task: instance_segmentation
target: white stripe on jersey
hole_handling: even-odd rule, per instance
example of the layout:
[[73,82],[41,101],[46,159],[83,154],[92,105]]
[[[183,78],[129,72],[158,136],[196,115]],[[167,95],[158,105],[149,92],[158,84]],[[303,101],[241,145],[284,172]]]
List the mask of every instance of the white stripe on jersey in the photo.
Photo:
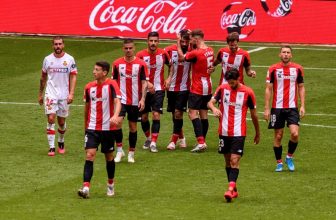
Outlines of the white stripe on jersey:
[[[225,52],[223,52],[222,61],[222,68],[223,74],[224,74],[226,73],[228,64],[229,54]],[[226,80],[225,79],[225,75],[224,75],[221,84],[225,84]]]
[[126,64],[119,64],[119,67],[118,72],[119,70],[120,84],[121,97],[121,102],[122,104],[126,104],[127,100],[126,101],[127,94],[126,94],[127,89],[126,84]]
[[209,91],[208,78],[206,77],[201,77],[202,87],[203,92],[202,90],[203,95],[208,95]]
[[161,53],[160,55],[156,55],[156,66],[154,78],[154,85],[155,91],[159,91],[164,89],[162,88],[161,87],[161,71],[163,67],[163,58]]
[[284,78],[282,77],[278,77],[279,75],[282,76],[283,76],[283,69],[276,69],[275,77],[277,77],[276,81],[277,81],[277,87],[276,108],[283,108],[283,99],[284,83]]
[[175,86],[176,86],[178,66],[179,62],[178,61],[178,55],[177,51],[172,51],[171,63],[172,63],[174,69],[172,70],[174,71],[173,74],[171,81],[171,82],[170,86],[169,91],[174,91]]
[[290,79],[289,96],[289,108],[296,108],[296,104],[295,100],[296,94],[296,86],[297,72],[297,68],[290,68]]
[[103,114],[102,123],[102,130],[110,130],[110,121],[109,121],[111,116],[110,111],[110,102],[111,100],[107,97],[111,97],[109,95],[109,86],[111,85],[104,85],[102,88],[102,99],[106,99],[107,100],[102,100],[102,104],[103,104],[102,108]]
[[[97,117],[96,103],[91,103],[90,108],[91,106],[90,111],[90,121],[88,123],[88,129],[95,130],[96,126],[96,120],[95,120]],[[90,87],[89,94],[97,94],[97,87],[92,87],[91,89]],[[90,99],[91,98],[90,96],[92,95],[89,95]]]
[[[223,92],[222,97],[223,107],[222,124],[222,132],[221,132],[223,136],[228,136],[228,130],[229,112],[229,105],[225,104],[225,101],[229,102],[230,101],[231,91],[229,90],[224,89]],[[227,99],[226,97],[228,97],[228,101]],[[229,95],[226,95],[227,94]]]
[[133,64],[132,67],[132,105],[134,106],[138,106],[140,96],[139,98],[139,95],[138,80],[140,80],[139,75],[140,65],[138,64]]
[[234,117],[234,132],[233,136],[242,136],[242,126],[241,128],[242,122],[242,110],[244,99],[245,92],[237,92],[235,108]]
[[[229,66],[229,69],[235,68],[235,69],[239,70],[240,65],[243,57],[244,56],[240,54],[235,56],[233,64],[229,64],[228,62],[229,58],[229,53],[223,52],[222,62],[222,66],[223,74],[224,74],[225,74],[228,69]],[[225,79],[225,75],[224,75],[221,83],[221,84],[225,84],[228,82]]]

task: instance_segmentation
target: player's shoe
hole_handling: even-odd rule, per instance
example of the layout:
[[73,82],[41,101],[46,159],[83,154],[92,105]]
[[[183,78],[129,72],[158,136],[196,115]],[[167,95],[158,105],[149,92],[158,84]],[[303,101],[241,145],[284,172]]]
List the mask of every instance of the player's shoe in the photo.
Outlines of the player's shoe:
[[55,156],[55,148],[49,148],[48,155],[49,156]]
[[58,142],[58,153],[60,154],[64,154],[65,153],[65,149],[64,142],[62,143],[63,142]]
[[129,152],[128,155],[128,163],[135,163],[134,154],[134,152]]
[[167,150],[175,150],[176,145],[175,144],[174,142],[170,142],[167,147]]
[[157,147],[155,142],[151,142],[150,147],[150,152],[155,153],[159,152],[158,151]]
[[177,144],[180,148],[186,148],[187,146],[185,137],[181,139],[178,139]]
[[233,193],[233,198],[237,198],[239,194],[238,193],[237,188],[235,186]]
[[126,156],[125,155],[124,151],[122,150],[120,151],[118,151],[114,160],[117,164],[118,163],[121,161],[122,157]]
[[283,170],[283,164],[282,163],[278,163],[276,167],[275,172],[282,172]]
[[[234,195],[234,191],[231,191],[229,190],[225,192],[224,197],[225,198],[227,202],[231,202],[234,197],[235,199]],[[238,194],[237,195],[238,197]]]
[[107,196],[111,197],[115,195],[114,188],[114,183],[110,184],[107,184]]
[[143,147],[143,149],[146,149],[144,150],[149,149],[151,142],[151,140],[147,139],[144,144]]
[[293,172],[295,169],[294,163],[293,162],[293,158],[286,157],[285,161],[288,167],[289,171]]
[[194,153],[197,152],[204,152],[206,149],[207,148],[205,143],[203,144],[198,144],[190,151]]
[[85,199],[89,198],[89,187],[85,187],[87,186],[80,188],[78,191],[78,195],[83,198]]

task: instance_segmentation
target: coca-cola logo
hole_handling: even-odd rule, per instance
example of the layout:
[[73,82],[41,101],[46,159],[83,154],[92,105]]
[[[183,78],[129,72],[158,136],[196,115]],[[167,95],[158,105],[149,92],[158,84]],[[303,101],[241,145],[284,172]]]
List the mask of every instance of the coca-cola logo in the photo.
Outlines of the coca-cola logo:
[[272,3],[267,3],[267,1],[265,0],[260,0],[261,4],[265,12],[269,15],[276,18],[281,17],[287,16],[291,11],[291,8],[293,4],[293,0],[279,0],[278,2],[272,1],[270,2]]
[[248,37],[254,30],[255,25],[256,26],[257,22],[256,15],[255,11],[249,8],[245,8],[242,2],[232,2],[223,9],[223,13],[221,17],[220,24],[222,29],[228,31],[228,33],[234,32],[238,32],[239,34],[240,39],[242,39]]
[[121,5],[115,7],[115,0],[103,0],[95,6],[90,15],[89,22],[89,26],[94,30],[98,31],[105,30],[116,29],[122,32],[127,31],[133,32],[134,31],[140,32],[161,31],[164,33],[176,33],[186,27],[187,17],[182,16],[183,12],[189,9],[194,4],[193,2],[183,1],[178,4],[170,0],[161,0],[155,1],[144,7],[133,6],[126,8],[128,7]]

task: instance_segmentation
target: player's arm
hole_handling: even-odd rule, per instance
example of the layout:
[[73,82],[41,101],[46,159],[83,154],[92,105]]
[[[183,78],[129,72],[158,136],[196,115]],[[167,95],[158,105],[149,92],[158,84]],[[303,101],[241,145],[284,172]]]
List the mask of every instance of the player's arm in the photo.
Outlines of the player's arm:
[[89,107],[90,105],[89,100],[90,102],[89,94],[85,88],[84,93],[84,98],[83,98],[85,103],[84,110],[84,130],[86,129],[88,118]]
[[47,79],[47,73],[43,71],[42,70],[40,81],[39,92],[38,97],[38,101],[41,106],[43,103],[43,94],[45,87]]
[[213,63],[213,65],[214,67],[221,63],[222,61],[222,57],[221,53],[222,55],[221,51],[221,49],[217,54],[216,59]]
[[256,71],[252,70],[251,68],[251,64],[249,56],[247,56],[249,55],[245,56],[243,64],[244,66],[245,71],[247,75],[248,76],[254,78],[256,77]]
[[267,122],[269,120],[270,116],[270,99],[272,94],[273,84],[271,83],[266,83],[265,95],[264,100],[265,105],[264,108],[264,118]]
[[75,74],[70,74],[70,88],[69,95],[67,99],[67,103],[70,104],[73,102],[74,95],[77,79],[77,75]]
[[122,117],[119,117],[119,116],[121,109],[121,103],[120,98],[121,100],[121,93],[118,85],[114,80],[113,83],[111,86],[112,95],[114,106],[114,113],[112,117],[110,119],[110,123],[118,126],[121,122],[122,121]]
[[215,105],[217,101],[215,98],[211,98],[211,100],[209,101],[207,105],[210,110],[212,111],[216,118],[217,116],[218,118],[221,117],[222,114],[219,109],[215,107]]
[[148,79],[149,81],[148,73],[147,69],[145,64],[144,64],[141,69],[140,76],[142,88],[141,89],[141,94],[142,94],[138,105],[139,111],[143,111],[145,107],[145,101],[147,93],[148,85]]
[[300,108],[300,118],[303,118],[305,114],[305,88],[303,83],[299,83],[301,84],[298,84],[298,93],[300,100],[301,103]]
[[254,126],[255,131],[254,144],[258,144],[260,140],[260,131],[258,118],[256,108],[252,109],[250,109],[251,118]]

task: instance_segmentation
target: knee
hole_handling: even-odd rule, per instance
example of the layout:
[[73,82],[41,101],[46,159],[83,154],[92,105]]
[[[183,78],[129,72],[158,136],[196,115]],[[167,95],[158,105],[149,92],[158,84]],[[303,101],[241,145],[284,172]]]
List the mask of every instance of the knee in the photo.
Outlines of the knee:
[[183,117],[183,112],[179,111],[175,111],[174,115],[175,119],[182,119]]
[[91,152],[87,152],[86,155],[86,160],[93,161],[95,160],[95,154]]
[[296,131],[294,132],[292,132],[291,135],[291,140],[296,141],[297,141],[299,137],[299,133]]
[[160,113],[158,112],[153,112],[153,120],[160,120]]
[[194,111],[190,111],[189,110],[188,115],[191,121],[192,120],[196,118],[196,113]]

